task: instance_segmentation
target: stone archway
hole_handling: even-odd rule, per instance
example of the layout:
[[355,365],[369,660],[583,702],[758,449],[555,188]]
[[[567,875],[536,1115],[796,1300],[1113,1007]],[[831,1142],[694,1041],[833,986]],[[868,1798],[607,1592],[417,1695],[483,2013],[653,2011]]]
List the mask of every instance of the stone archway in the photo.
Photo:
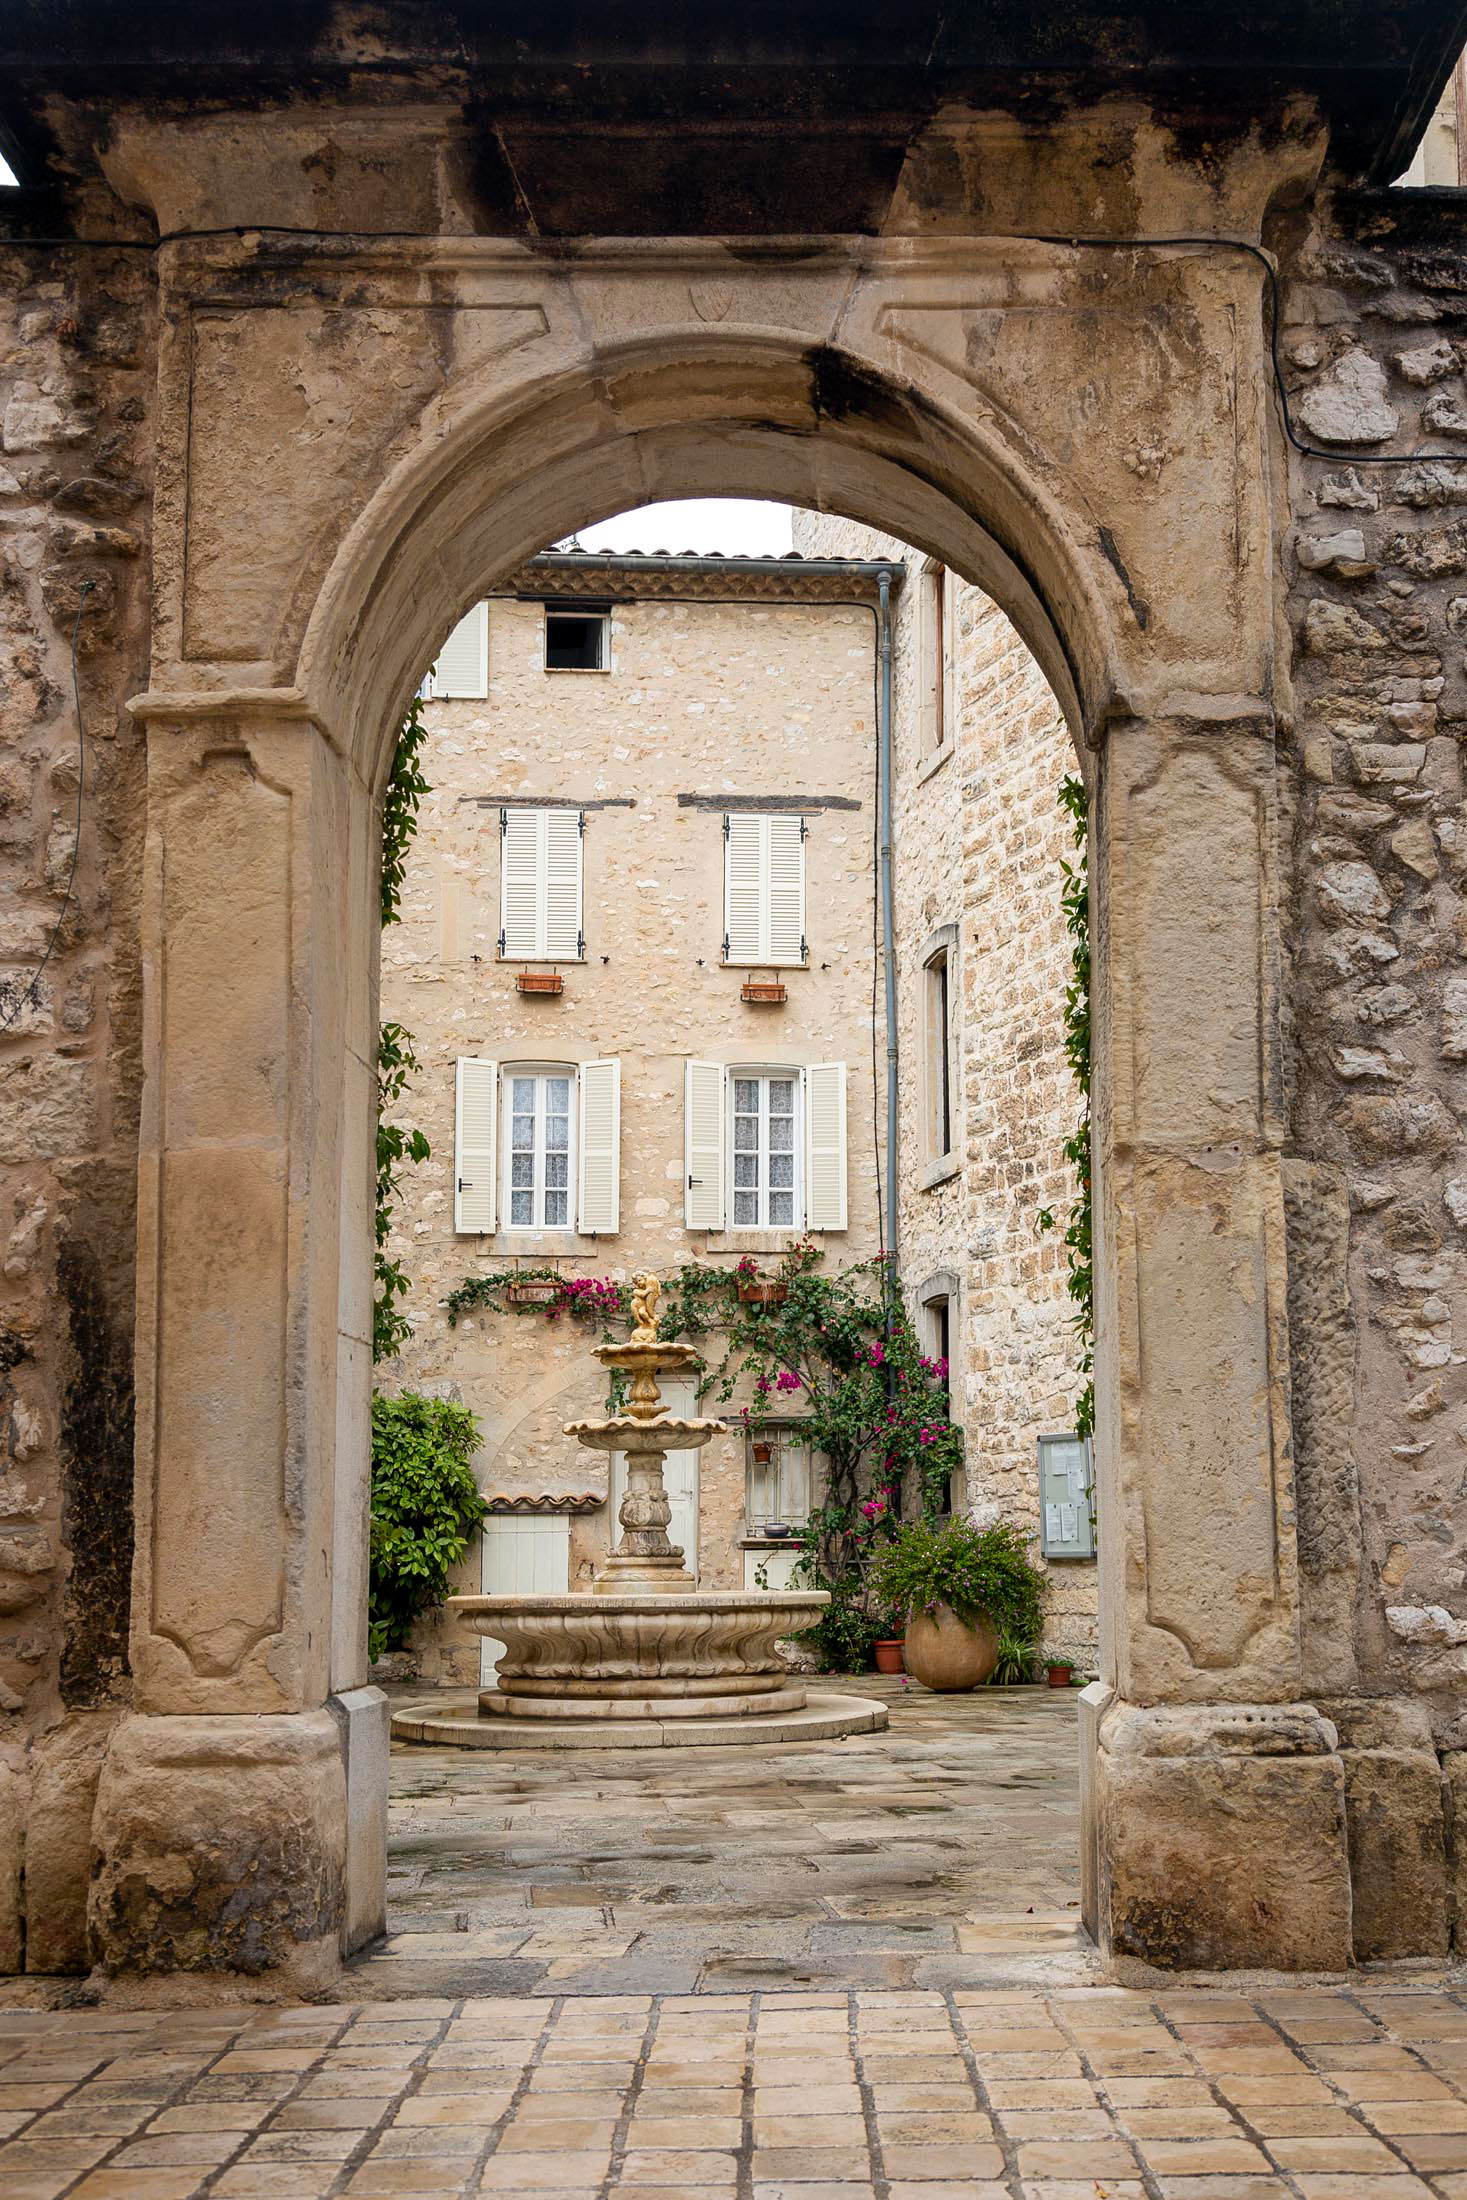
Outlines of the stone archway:
[[364,1644],[377,802],[401,705],[453,616],[546,539],[629,504],[683,494],[777,495],[880,524],[936,554],[1003,604],[1048,672],[1075,731],[1094,798],[1103,1677],[1086,1705],[1087,1913],[1104,1944],[1165,1960],[1341,1964],[1349,1957],[1349,1881],[1334,1731],[1301,1702],[1282,1240],[1273,733],[1275,583],[1265,415],[1256,275],[1241,259],[1138,251],[1101,298],[1074,253],[964,239],[912,248],[839,242],[794,260],[683,245],[593,248],[574,262],[478,242],[315,256],[243,243],[175,248],[166,279],[154,675],[134,709],[148,723],[147,1080],[141,1175],[135,1707],[112,1741],[94,1823],[93,1944],[111,1968],[267,1969],[296,1985],[321,1980],[379,1921],[386,1734]]

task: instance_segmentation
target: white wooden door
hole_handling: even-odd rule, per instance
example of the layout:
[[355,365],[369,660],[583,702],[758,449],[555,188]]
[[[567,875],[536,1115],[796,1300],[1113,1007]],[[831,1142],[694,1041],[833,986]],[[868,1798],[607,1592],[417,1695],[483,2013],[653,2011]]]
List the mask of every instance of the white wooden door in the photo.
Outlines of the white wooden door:
[[[669,1451],[664,1461],[664,1485],[672,1507],[668,1531],[670,1541],[684,1551],[684,1566],[696,1581],[698,1569],[698,1450]],[[609,1526],[612,1548],[620,1534],[619,1508],[626,1491],[626,1461],[623,1452],[612,1454],[611,1501]],[[685,1383],[664,1383],[660,1386],[664,1410],[681,1418],[691,1418],[698,1411],[692,1386]]]
[[[569,1516],[563,1514],[491,1515],[483,1525],[481,1585],[483,1594],[566,1594],[569,1587]],[[496,1686],[498,1661],[505,1647],[504,1642],[486,1637],[481,1638],[481,1687]]]

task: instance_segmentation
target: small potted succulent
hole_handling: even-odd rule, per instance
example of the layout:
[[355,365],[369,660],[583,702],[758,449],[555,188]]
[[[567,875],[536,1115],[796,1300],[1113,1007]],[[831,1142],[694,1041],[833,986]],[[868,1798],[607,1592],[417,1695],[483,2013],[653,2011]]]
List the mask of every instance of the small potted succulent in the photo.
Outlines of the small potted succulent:
[[1032,1642],[1039,1634],[1043,1578],[1028,1556],[1027,1538],[1006,1524],[980,1528],[963,1519],[941,1526],[931,1521],[909,1522],[871,1565],[871,1587],[884,1606],[906,1613],[905,1670],[929,1689],[946,1692],[969,1690],[987,1680],[998,1664],[1001,1634]]

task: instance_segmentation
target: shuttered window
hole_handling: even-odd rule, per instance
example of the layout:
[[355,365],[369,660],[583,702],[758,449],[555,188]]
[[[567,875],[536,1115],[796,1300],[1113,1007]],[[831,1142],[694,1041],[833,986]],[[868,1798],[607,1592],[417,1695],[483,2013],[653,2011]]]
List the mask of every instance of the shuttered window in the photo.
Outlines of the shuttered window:
[[802,964],[807,958],[805,931],[805,826],[798,815],[731,813],[725,817],[725,922],[724,961],[736,965],[760,964],[779,967]]
[[501,811],[501,931],[498,950],[504,960],[569,961],[583,957],[582,880],[583,812],[573,808],[508,807]]
[[847,1229],[846,1069],[842,1062],[766,1070],[691,1060],[686,1065],[685,1134],[686,1168],[685,1225],[691,1230],[737,1229],[834,1231]]
[[488,692],[488,605],[482,602],[472,607],[452,630],[432,668],[430,676],[432,697],[442,699],[484,699]]
[[805,1227],[811,1231],[844,1231],[847,1227],[847,1140],[846,1065],[842,1063],[812,1065],[805,1071]]
[[685,1223],[689,1230],[721,1230],[724,1226],[725,1074],[722,1064],[691,1060],[686,1063],[685,1092]]
[[620,1061],[614,1058],[583,1063],[580,1074],[580,1183],[578,1226],[583,1234],[616,1234],[619,1225]]
[[505,1186],[503,1215],[508,1229],[570,1229],[574,1210],[575,1151],[573,1137],[574,1074],[568,1067],[542,1072],[516,1067],[504,1073]]
[[479,1058],[459,1058],[456,1070],[454,1229],[460,1233],[493,1233],[496,1223],[496,1189],[497,1063]]

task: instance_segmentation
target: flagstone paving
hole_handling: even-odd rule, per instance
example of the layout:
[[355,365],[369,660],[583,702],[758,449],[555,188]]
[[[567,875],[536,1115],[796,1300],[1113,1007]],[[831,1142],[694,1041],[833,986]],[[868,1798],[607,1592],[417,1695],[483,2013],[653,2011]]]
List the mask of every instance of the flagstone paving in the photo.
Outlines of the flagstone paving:
[[537,1997],[124,2013],[98,2009],[0,2013],[0,2191],[7,2200],[415,2200],[457,2195],[534,2196],[541,2200],[1182,2200],[1467,2200],[1467,1995],[1455,1985],[1363,1978],[1348,1989],[1282,1984],[1250,1990],[889,1991]]
[[971,1986],[994,1983],[996,1959],[1047,1951],[1051,1978],[1087,1975],[1090,1947],[1078,1925],[1077,1709],[1073,1692],[1008,1688],[947,1697],[870,1674],[840,1685],[888,1703],[890,1729],[821,1746],[497,1755],[395,1744],[389,1860],[389,1940],[357,1969],[352,1988],[364,1994],[661,1993],[791,1987]]

